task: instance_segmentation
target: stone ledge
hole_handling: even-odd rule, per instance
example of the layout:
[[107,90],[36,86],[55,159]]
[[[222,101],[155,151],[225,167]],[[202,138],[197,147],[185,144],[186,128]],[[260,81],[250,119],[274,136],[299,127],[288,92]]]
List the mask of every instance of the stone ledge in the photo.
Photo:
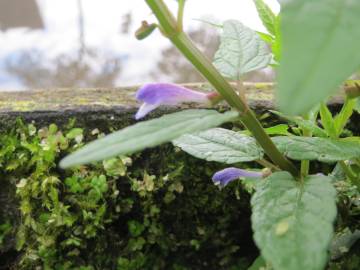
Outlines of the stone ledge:
[[[132,86],[130,87],[108,88],[82,88],[76,89],[72,88],[48,89],[42,89],[14,92],[4,92],[0,93],[0,112],[16,112],[39,111],[80,110],[78,111],[88,110],[92,108],[97,110],[111,108],[133,109],[138,107],[138,104],[134,97],[135,93],[139,86]],[[273,102],[274,98],[273,92],[274,83],[244,83],[245,94],[250,104],[254,109],[261,108],[274,108]],[[195,83],[193,84],[184,84],[184,86],[197,90],[212,89],[207,83]],[[332,100],[332,103],[338,103],[342,101],[341,96],[338,96]]]
[[[72,118],[77,118],[77,124],[90,128],[99,127],[105,128],[109,126],[121,128],[131,124],[135,122],[133,117],[139,105],[135,98],[135,93],[139,86],[133,86],[129,87],[109,88],[69,88],[39,89],[26,91],[10,92],[0,92],[0,130],[5,130],[12,127],[16,119],[20,117],[27,122],[35,121],[39,125],[46,125],[53,123],[60,125],[66,124]],[[273,83],[244,83],[245,94],[250,106],[256,113],[260,114],[269,109],[274,109],[274,104]],[[148,118],[153,118],[164,114],[186,108],[204,108],[195,104],[185,104],[185,105],[174,107],[167,107],[163,106],[150,114]],[[190,84],[184,84],[184,86],[197,90],[211,89],[208,83],[194,83]],[[342,96],[338,95],[331,100],[331,107],[334,111],[338,109],[343,100]],[[219,104],[216,109],[227,109],[227,105]]]

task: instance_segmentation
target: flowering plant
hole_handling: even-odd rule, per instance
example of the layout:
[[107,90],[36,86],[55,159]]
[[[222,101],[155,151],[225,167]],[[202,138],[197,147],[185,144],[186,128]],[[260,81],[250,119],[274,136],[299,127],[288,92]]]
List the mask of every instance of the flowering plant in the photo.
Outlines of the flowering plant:
[[[216,92],[204,93],[171,84],[148,84],[139,89],[136,98],[143,103],[135,116],[139,120],[161,105],[176,105],[183,102],[196,102],[210,107],[223,99],[231,108],[228,112],[222,113],[207,109],[194,109],[177,112],[154,119],[138,123],[93,142],[62,160],[60,165],[64,168],[121,155],[126,155],[170,141],[176,146],[195,157],[232,165],[247,162],[258,162],[264,170],[248,170],[230,167],[214,174],[212,181],[222,187],[237,179],[253,178],[257,184],[251,201],[254,239],[261,252],[261,257],[256,262],[257,266],[261,260],[263,268],[281,270],[323,269],[328,261],[328,251],[334,232],[333,225],[337,215],[335,182],[343,181],[355,189],[358,197],[360,188],[360,138],[352,135],[346,138],[345,126],[355,110],[359,110],[359,85],[353,81],[347,81],[342,87],[345,91],[343,108],[334,117],[324,102],[360,66],[360,57],[357,51],[360,44],[359,14],[360,1],[326,0],[295,0],[281,1],[281,12],[276,16],[262,0],[253,0],[268,33],[256,32],[235,20],[225,21],[221,26],[221,43],[212,64],[200,51],[183,31],[183,16],[185,0],[178,0],[178,13],[176,19],[162,0],[145,0],[158,20],[158,24],[144,22],[136,34],[139,39],[143,39],[158,28],[212,85]],[[287,127],[284,133],[275,127],[271,131],[263,128],[247,103],[244,93],[238,93],[228,81],[236,81],[241,87],[243,74],[271,65],[278,71],[276,94],[279,111],[274,113],[286,119],[294,128]],[[215,127],[239,119],[249,134]],[[333,171],[316,171],[315,161],[329,164]]]

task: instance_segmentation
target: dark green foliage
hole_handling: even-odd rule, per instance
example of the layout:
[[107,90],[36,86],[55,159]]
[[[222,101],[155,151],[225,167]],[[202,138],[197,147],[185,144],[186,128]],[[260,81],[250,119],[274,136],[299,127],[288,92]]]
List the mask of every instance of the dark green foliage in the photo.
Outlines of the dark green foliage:
[[5,221],[7,222],[0,224],[0,246],[2,246],[5,241],[5,239],[10,233],[12,229],[12,226],[10,222],[9,221]]
[[[83,144],[83,130],[78,128],[66,127],[61,131],[54,125],[45,128],[37,129],[33,124],[25,125],[20,122],[12,132],[0,135],[0,180],[1,186],[10,183],[16,193],[20,211],[0,227],[16,236],[17,259],[11,264],[14,269],[86,269],[228,269],[232,266],[238,269],[245,269],[257,255],[257,251],[251,239],[249,200],[249,195],[243,191],[239,183],[234,183],[221,191],[211,183],[211,175],[220,168],[218,164],[210,163],[205,167],[203,162],[193,158],[169,145],[135,155],[131,159],[127,157],[114,158],[94,165],[84,166],[65,171],[58,168],[57,163],[65,155],[73,151]],[[90,132],[86,137],[92,140],[99,136],[98,131]],[[6,254],[0,248],[0,267]],[[1,211],[1,216],[9,216]]]

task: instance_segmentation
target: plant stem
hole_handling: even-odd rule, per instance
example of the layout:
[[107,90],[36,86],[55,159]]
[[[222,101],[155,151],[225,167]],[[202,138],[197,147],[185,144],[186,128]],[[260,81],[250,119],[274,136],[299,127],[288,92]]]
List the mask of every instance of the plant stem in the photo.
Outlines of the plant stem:
[[212,64],[194,44],[190,39],[183,31],[179,31],[177,27],[177,22],[163,1],[164,0],[145,0],[157,18],[161,26],[164,33],[180,51],[214,87],[223,97],[228,103],[232,107],[240,112],[240,119],[246,127],[253,135],[257,141],[263,148],[265,152],[275,164],[277,164],[281,169],[290,172],[293,176],[298,176],[299,174],[295,166],[281,154],[263,128],[253,112],[252,111],[241,97],[237,95],[233,88],[217,70]]
[[179,31],[183,31],[183,19],[185,3],[186,0],[178,0],[178,6],[177,23],[177,28]]
[[309,172],[310,162],[309,160],[302,160],[301,163],[301,175],[303,178],[307,176]]
[[[303,178],[305,177],[309,174],[310,162],[309,160],[302,160],[301,163],[301,168],[300,173],[301,171],[301,175]],[[312,133],[309,129],[305,128],[303,128],[302,133],[303,136],[306,137],[312,137]],[[309,115],[307,114],[305,114],[303,118],[306,120],[309,120]]]
[[279,171],[280,170],[277,166],[270,162],[264,159],[260,159],[262,160],[256,160],[257,163],[261,165],[265,168],[267,168],[271,169],[275,171]]

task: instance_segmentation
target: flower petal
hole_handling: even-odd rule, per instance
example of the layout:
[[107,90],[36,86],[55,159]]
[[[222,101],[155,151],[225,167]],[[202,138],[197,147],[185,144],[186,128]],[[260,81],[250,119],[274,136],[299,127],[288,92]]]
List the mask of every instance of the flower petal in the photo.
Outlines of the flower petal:
[[145,85],[138,90],[136,94],[136,99],[143,102],[151,104],[174,105],[184,102],[210,103],[210,101],[206,94],[201,92],[196,91],[180,86],[174,84],[162,83],[153,83]]
[[135,116],[135,119],[138,120],[142,118],[148,114],[150,112],[155,109],[160,105],[158,104],[153,104],[143,103],[138,110]]
[[220,186],[223,187],[225,186],[232,181],[235,180],[239,179],[240,177],[253,178],[259,178],[263,177],[261,172],[257,172],[249,171],[232,167],[219,171],[214,174],[212,179],[215,184]]

